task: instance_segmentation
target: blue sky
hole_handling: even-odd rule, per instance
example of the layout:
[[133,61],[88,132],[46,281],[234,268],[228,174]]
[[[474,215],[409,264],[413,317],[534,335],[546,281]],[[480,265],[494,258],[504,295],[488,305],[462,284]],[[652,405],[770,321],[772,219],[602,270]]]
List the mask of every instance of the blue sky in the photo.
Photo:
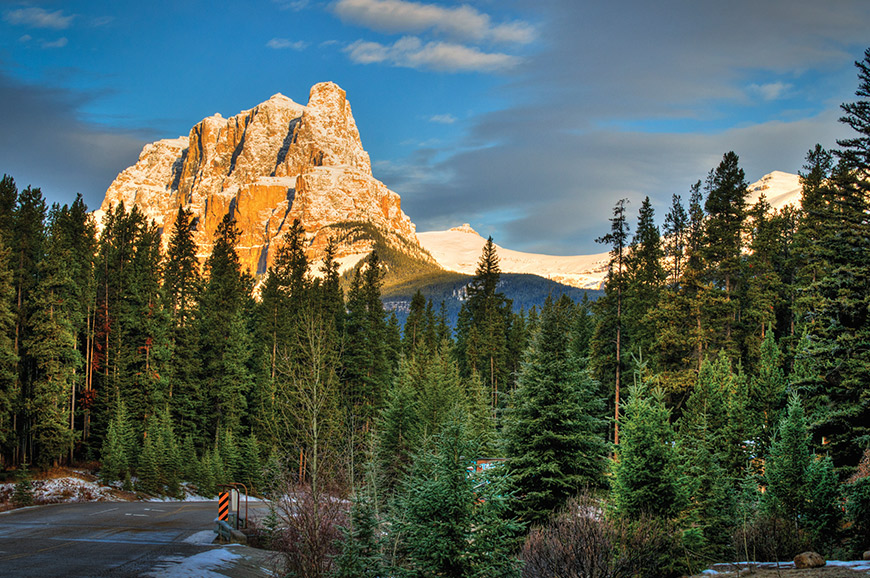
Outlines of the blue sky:
[[598,252],[593,239],[604,233],[614,201],[626,196],[632,215],[649,194],[661,220],[673,193],[683,194],[730,150],[737,152],[750,181],[774,170],[798,172],[808,149],[818,142],[829,148],[850,133],[837,122],[840,102],[853,100],[857,82],[853,63],[870,44],[870,1],[736,0],[725,2],[618,0],[483,0],[470,2],[386,0],[252,0],[248,2],[150,1],[0,2],[0,172],[12,174],[20,186],[40,186],[50,202],[70,202],[79,191],[95,209],[116,174],[135,162],[144,143],[187,133],[193,124],[216,112],[229,117],[280,92],[303,104],[313,83],[330,80],[346,89],[376,176],[401,195],[404,209],[422,232],[467,222],[509,248],[561,254]]

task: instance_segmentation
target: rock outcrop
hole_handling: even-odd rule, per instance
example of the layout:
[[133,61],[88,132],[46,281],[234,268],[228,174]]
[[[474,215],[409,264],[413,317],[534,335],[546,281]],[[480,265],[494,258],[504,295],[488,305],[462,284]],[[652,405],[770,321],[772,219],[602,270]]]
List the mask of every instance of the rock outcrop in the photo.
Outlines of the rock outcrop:
[[[288,227],[298,218],[306,231],[309,259],[318,261],[329,237],[336,234],[335,224],[352,222],[373,225],[388,239],[396,239],[396,244],[418,246],[413,222],[401,211],[399,196],[373,177],[368,153],[364,149],[344,90],[329,82],[312,86],[306,107],[280,94],[227,120],[218,115],[206,118],[191,129],[189,136],[147,144],[135,165],[122,172],[108,189],[96,219],[122,201],[128,208],[135,204],[163,230],[166,244],[179,207],[193,211],[199,256],[204,259],[210,252],[214,234],[225,214],[232,213],[241,234],[237,249],[242,264],[254,273],[262,273],[271,263]],[[371,244],[357,239],[352,242],[337,238],[338,255],[346,263],[356,262],[371,250]],[[432,260],[421,248],[416,257]]]
[[826,560],[819,554],[813,551],[809,551],[798,554],[794,559],[795,568],[799,569],[814,568],[822,567],[826,565]]

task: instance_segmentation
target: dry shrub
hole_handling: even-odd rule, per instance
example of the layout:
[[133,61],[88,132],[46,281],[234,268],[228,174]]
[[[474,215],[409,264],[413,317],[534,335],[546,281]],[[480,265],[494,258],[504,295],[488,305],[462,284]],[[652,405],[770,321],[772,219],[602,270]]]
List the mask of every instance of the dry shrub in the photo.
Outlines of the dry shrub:
[[675,543],[673,532],[665,523],[649,518],[632,521],[607,519],[590,498],[584,496],[569,502],[561,513],[545,526],[533,529],[527,538],[522,550],[523,578],[600,578],[661,577],[669,575]]
[[732,537],[733,546],[738,558],[742,560],[764,562],[773,562],[793,559],[796,554],[812,549],[808,535],[802,530],[797,529],[794,523],[774,516],[762,515],[754,520],[737,528]]
[[276,558],[278,575],[305,578],[319,578],[330,575],[333,565],[333,559],[339,554],[342,535],[340,528],[348,524],[349,504],[335,486],[314,492],[308,484],[287,484],[284,496],[275,501],[280,527],[272,536],[271,547],[278,553]]

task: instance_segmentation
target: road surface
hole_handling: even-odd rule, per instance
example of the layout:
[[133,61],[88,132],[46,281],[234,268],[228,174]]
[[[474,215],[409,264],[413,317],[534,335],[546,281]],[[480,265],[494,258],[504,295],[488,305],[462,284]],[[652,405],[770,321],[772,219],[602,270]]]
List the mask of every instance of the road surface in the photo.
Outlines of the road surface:
[[268,567],[267,555],[255,549],[233,545],[221,547],[212,544],[217,502],[93,502],[89,503],[59,504],[14,510],[0,516],[0,576],[12,578],[41,577],[125,577],[218,576],[253,577],[270,575],[261,567]]

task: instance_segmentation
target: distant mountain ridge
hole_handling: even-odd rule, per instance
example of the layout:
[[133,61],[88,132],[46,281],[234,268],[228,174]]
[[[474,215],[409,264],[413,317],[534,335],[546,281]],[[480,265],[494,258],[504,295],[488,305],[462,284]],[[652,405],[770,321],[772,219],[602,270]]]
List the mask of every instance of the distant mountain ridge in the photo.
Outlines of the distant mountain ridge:
[[[336,242],[341,269],[347,272],[378,246],[388,270],[388,285],[419,286],[417,279],[448,279],[442,273],[474,274],[485,241],[468,223],[448,230],[417,233],[414,223],[401,209],[401,197],[372,176],[369,154],[365,151],[345,92],[333,82],[315,84],[304,107],[279,93],[253,108],[225,120],[219,113],[197,123],[186,137],[160,140],[145,146],[136,164],[121,172],[107,191],[96,220],[122,201],[128,208],[134,205],[163,229],[165,245],[180,206],[193,211],[194,236],[201,260],[210,254],[215,229],[227,213],[232,213],[241,234],[237,250],[242,264],[253,274],[265,273],[293,220],[298,218],[306,232],[306,250],[312,263],[321,260],[328,238]],[[538,276],[556,283],[582,289],[601,289],[607,272],[608,253],[568,256],[556,256],[520,252],[497,246],[503,273]],[[800,202],[799,176],[775,170],[748,187],[747,203],[754,203],[763,192],[774,209]]]
[[[535,274],[568,286],[585,289],[602,289],[607,272],[609,257],[607,252],[587,255],[557,256],[514,251],[496,245],[501,269],[504,273]],[[466,274],[474,274],[485,240],[468,223],[443,231],[418,232],[417,237],[422,245],[442,267],[450,271]],[[801,188],[798,175],[775,170],[748,186],[747,205],[755,204],[763,193],[773,209],[780,209],[787,205],[798,206],[801,198]]]

